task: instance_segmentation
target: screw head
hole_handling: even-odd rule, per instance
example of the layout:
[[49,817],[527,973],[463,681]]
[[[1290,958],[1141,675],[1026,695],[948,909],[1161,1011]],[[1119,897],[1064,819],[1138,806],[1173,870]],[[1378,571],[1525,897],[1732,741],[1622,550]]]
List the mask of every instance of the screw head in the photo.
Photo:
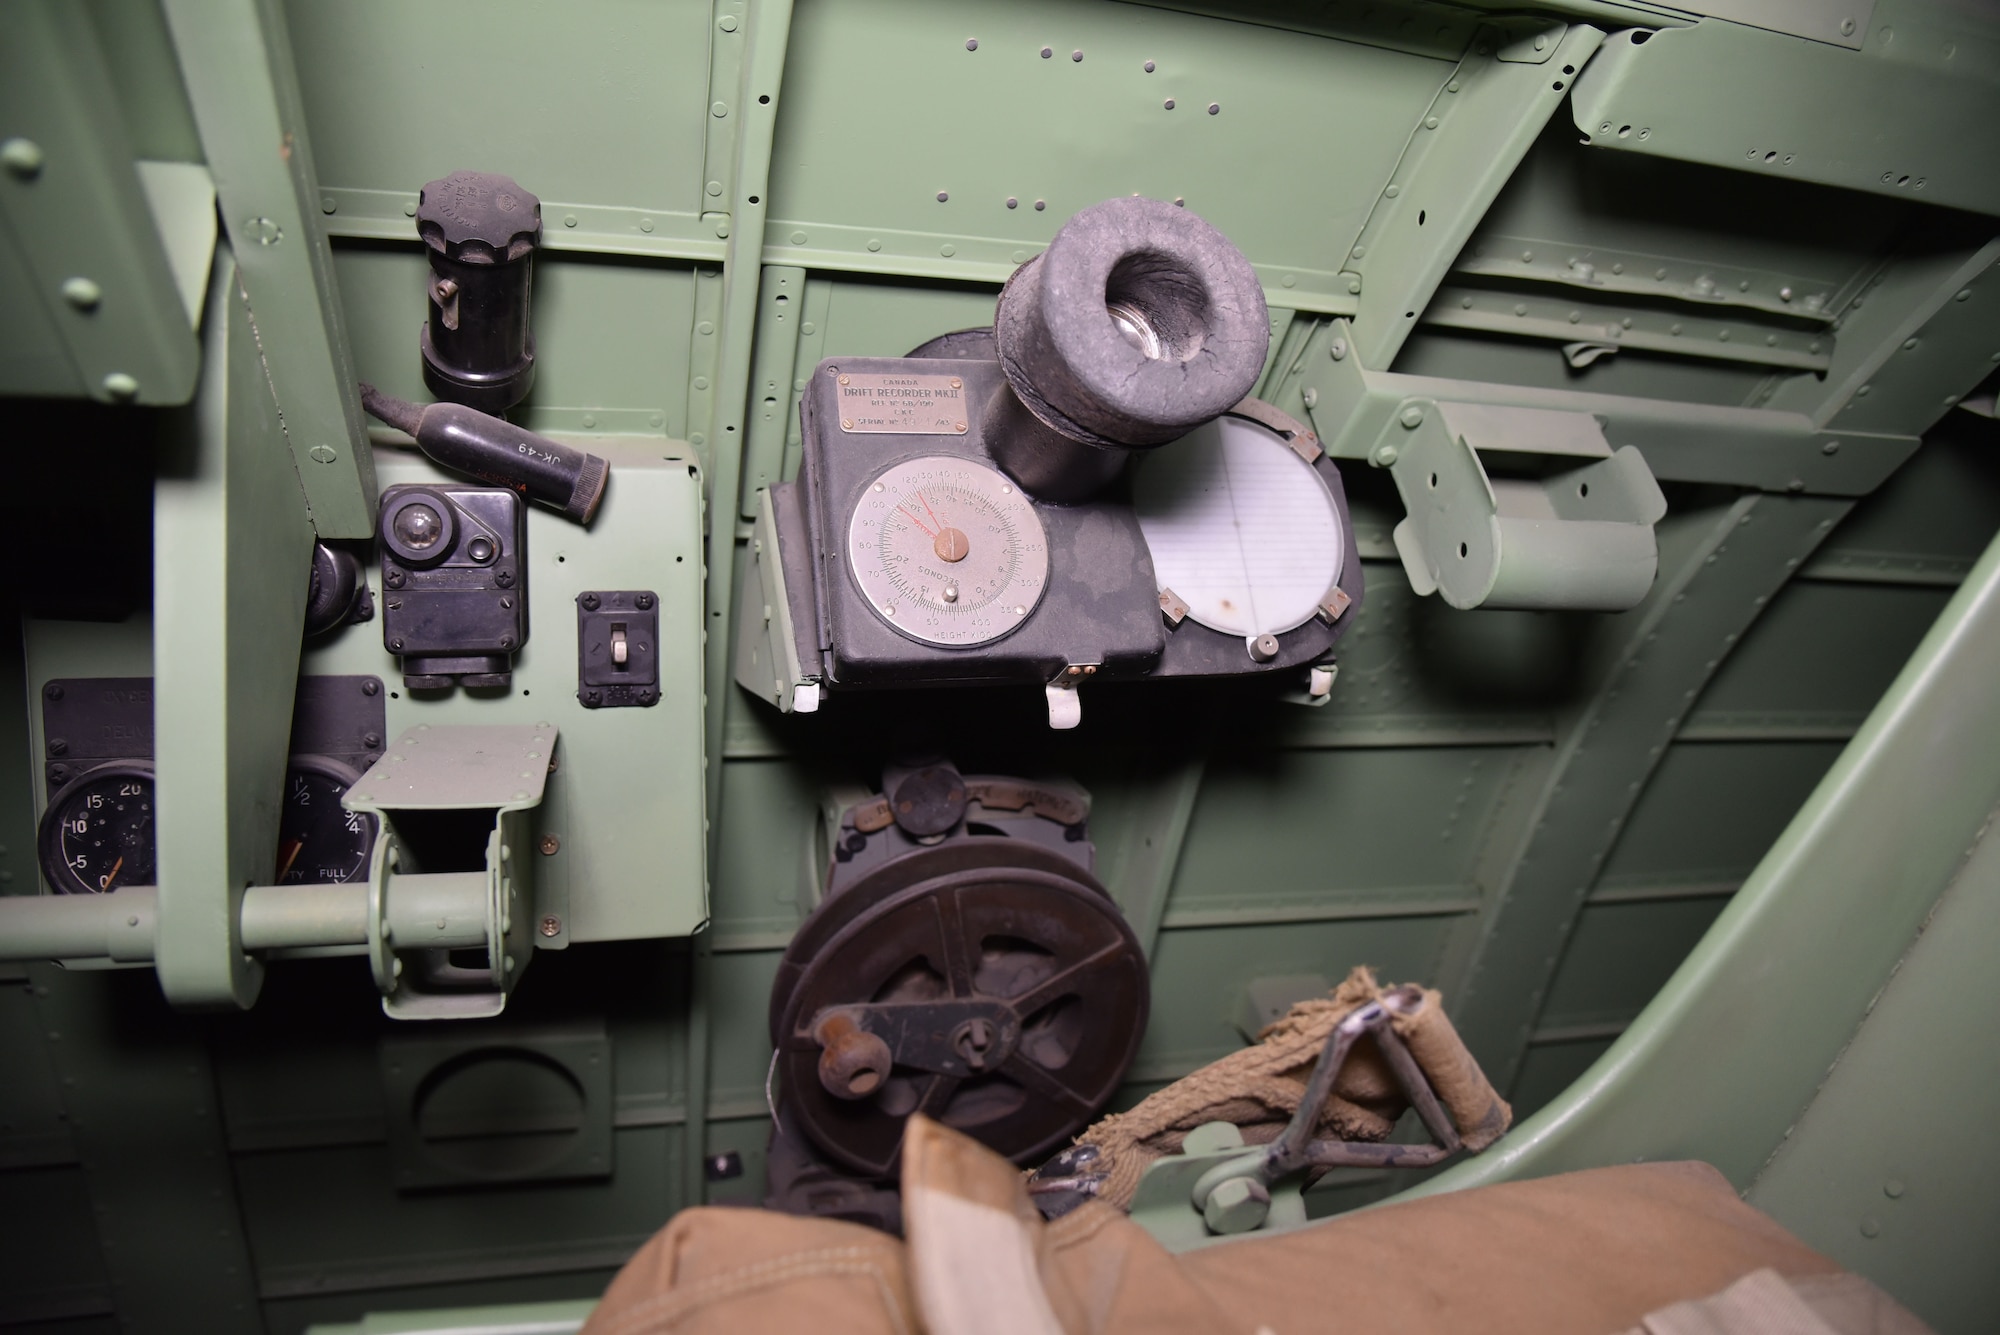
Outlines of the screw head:
[[378,679],[368,678],[361,684],[361,689],[364,696],[373,697],[379,694],[382,686]]
[[579,597],[579,604],[586,610],[595,611],[601,606],[601,600],[596,593],[585,593]]
[[60,756],[66,755],[69,749],[69,743],[63,738],[50,738],[47,742],[47,748],[49,755]]
[[390,588],[403,588],[407,579],[406,573],[398,569],[389,569],[384,572],[384,584]]
[[585,692],[582,701],[586,707],[597,708],[602,702],[602,695],[601,691],[593,689]]
[[86,312],[95,310],[101,303],[103,294],[100,285],[86,277],[76,276],[65,280],[61,287],[62,296],[75,309]]
[[499,639],[499,647],[503,649],[511,649],[514,644],[514,638],[510,635],[502,635]]
[[394,638],[389,641],[389,647],[392,651],[399,652],[404,648],[404,640],[400,638]]
[[538,845],[539,851],[546,856],[553,855],[559,851],[560,841],[557,835],[551,833],[542,835]]
[[541,919],[539,926],[540,933],[545,937],[552,938],[560,934],[562,927],[560,918],[552,914]]
[[641,592],[635,597],[635,604],[641,610],[650,610],[654,605],[655,599],[653,594]]
[[65,689],[60,683],[51,682],[45,688],[45,696],[50,700],[59,700],[64,697]]
[[1403,409],[1398,420],[1405,429],[1414,429],[1422,424],[1425,415],[1422,408],[1413,404]]
[[60,764],[54,764],[49,767],[48,776],[51,783],[56,784],[66,783],[72,777],[68,766]]
[[1385,468],[1393,466],[1399,457],[1399,452],[1396,446],[1392,444],[1386,443],[1377,447],[1371,456],[1371,461],[1375,466]]
[[362,739],[365,747],[370,750],[379,749],[382,743],[381,735],[372,731],[364,734]]
[[504,588],[511,587],[515,581],[515,573],[509,569],[501,569],[495,572],[494,579],[498,586]]
[[12,137],[0,144],[0,163],[17,179],[28,180],[38,175],[45,161],[43,150],[32,140],[22,137]]

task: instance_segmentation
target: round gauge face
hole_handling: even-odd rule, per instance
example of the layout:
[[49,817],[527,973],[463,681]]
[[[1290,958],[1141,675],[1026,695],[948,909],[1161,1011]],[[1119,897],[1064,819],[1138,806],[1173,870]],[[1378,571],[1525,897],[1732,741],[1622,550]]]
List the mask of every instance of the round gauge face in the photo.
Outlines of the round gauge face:
[[274,882],[281,885],[343,883],[366,877],[376,830],[376,819],[372,814],[344,809],[340,801],[358,776],[344,765],[319,757],[296,757],[286,773]]
[[849,524],[848,552],[858,588],[878,617],[908,637],[940,646],[967,647],[1000,639],[1024,622],[1038,604],[1049,578],[1046,534],[1031,504],[1008,478],[988,465],[950,456],[928,456],[899,463],[876,477],[855,507]]
[[113,764],[87,771],[54,794],[42,818],[38,841],[41,866],[47,880],[60,894],[106,893],[131,885],[155,884],[155,811],[153,775],[149,766]]
[[1141,461],[1133,482],[1134,508],[1160,583],[1187,604],[1190,618],[1217,631],[1251,638],[1293,630],[1310,619],[1341,576],[1346,540],[1339,511],[1325,480],[1274,431],[1248,419],[1225,416],[1157,449]]

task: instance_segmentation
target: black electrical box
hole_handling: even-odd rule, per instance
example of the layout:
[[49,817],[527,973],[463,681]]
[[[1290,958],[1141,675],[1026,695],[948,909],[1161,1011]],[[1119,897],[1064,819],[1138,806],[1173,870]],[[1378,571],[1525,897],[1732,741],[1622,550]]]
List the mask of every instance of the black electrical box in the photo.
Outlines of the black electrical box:
[[382,494],[380,513],[385,647],[402,659],[405,686],[413,690],[467,687],[505,687],[510,684],[512,658],[528,637],[525,507],[512,489],[445,483],[393,486]]

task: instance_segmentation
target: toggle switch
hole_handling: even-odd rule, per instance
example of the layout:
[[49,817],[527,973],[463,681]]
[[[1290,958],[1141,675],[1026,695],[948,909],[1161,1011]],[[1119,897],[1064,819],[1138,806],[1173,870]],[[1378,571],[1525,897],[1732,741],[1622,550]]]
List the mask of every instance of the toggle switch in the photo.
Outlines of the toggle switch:
[[658,637],[659,629],[658,596],[649,590],[588,591],[578,595],[578,699],[586,708],[648,707],[660,700]]

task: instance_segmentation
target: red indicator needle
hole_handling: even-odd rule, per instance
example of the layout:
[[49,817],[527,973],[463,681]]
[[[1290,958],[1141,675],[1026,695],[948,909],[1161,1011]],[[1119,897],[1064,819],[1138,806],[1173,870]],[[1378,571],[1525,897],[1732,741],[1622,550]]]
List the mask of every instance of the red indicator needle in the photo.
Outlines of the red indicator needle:
[[918,518],[904,506],[898,506],[899,510],[907,516],[922,531],[928,536],[935,538],[936,531],[924,525],[923,521]]
[[305,845],[303,840],[294,838],[286,841],[281,850],[283,857],[275,881],[282,883]]
[[933,524],[941,531],[944,527],[938,519],[920,490],[917,497],[923,505]]

